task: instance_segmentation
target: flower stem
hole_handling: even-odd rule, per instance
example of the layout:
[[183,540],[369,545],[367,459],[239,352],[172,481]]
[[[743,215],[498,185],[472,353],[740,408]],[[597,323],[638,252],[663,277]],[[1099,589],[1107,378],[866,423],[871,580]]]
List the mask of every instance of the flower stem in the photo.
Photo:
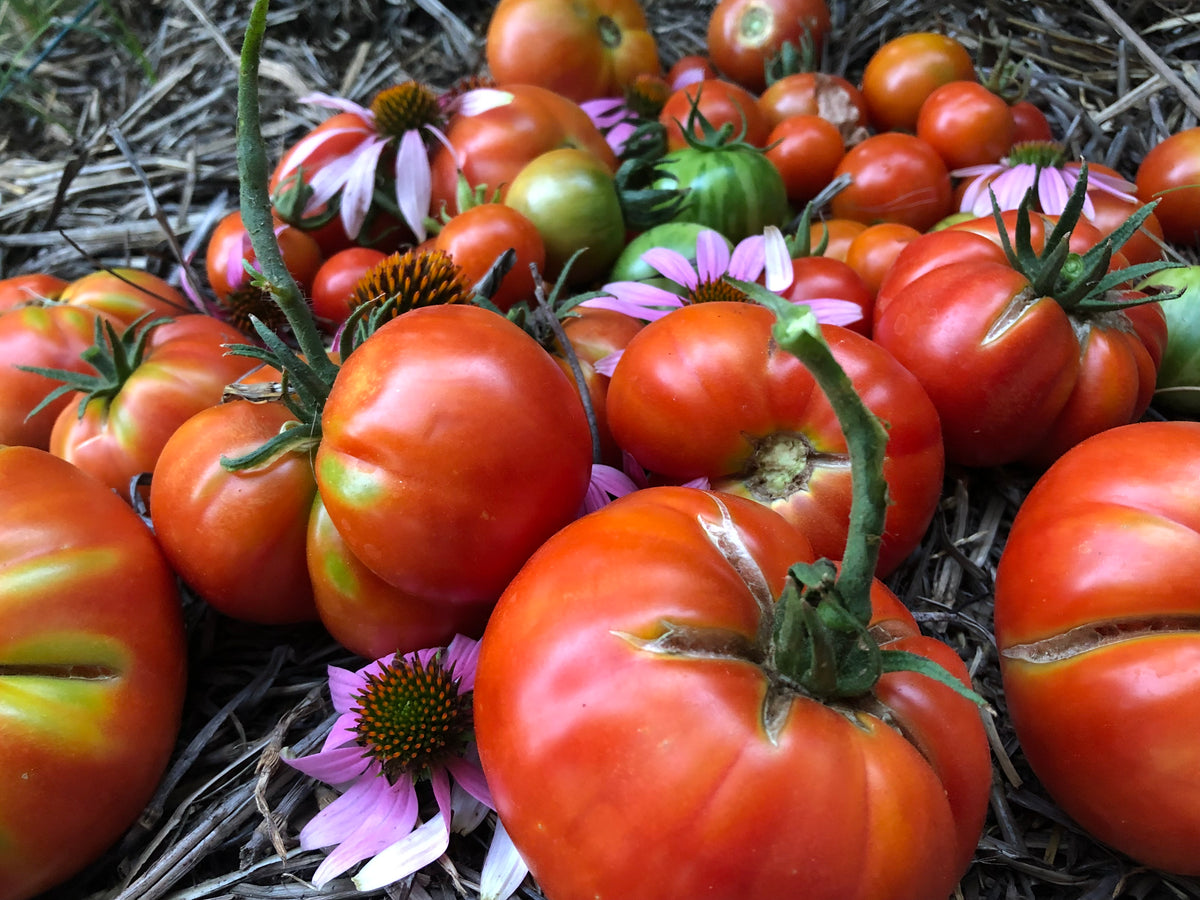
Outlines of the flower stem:
[[268,184],[268,166],[259,113],[258,72],[269,0],[254,0],[241,54],[238,84],[237,143],[241,215],[258,262],[273,298],[285,315],[302,352],[326,385],[331,385],[338,368],[329,358],[316,323],[299,287],[286,268],[275,235]]

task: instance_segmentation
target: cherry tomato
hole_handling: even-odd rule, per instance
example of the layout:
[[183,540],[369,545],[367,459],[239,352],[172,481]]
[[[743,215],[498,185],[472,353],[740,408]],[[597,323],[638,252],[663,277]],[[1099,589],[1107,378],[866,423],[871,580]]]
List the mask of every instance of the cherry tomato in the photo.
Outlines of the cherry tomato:
[[899,132],[886,132],[869,137],[848,150],[834,176],[849,175],[853,181],[832,197],[830,207],[835,217],[855,219],[869,225],[879,222],[897,222],[924,231],[953,211],[951,183],[947,167],[935,149],[920,138]]
[[868,227],[866,223],[854,219],[844,218],[830,218],[811,223],[809,237],[811,246],[814,250],[824,242],[822,255],[844,261],[851,242]]
[[819,115],[792,115],[780,121],[768,135],[766,156],[779,171],[783,179],[789,201],[801,207],[830,183],[846,152],[842,134],[837,127]]
[[808,256],[792,259],[793,282],[782,295],[795,304],[822,298],[844,300],[855,304],[864,312],[860,320],[845,327],[869,338],[873,319],[874,293],[852,267],[845,261],[826,256]]
[[1200,149],[1200,126],[1181,131],[1166,138],[1150,150],[1143,159],[1136,174],[1137,195],[1143,203],[1159,200],[1155,212],[1166,239],[1186,247],[1200,246]]
[[673,90],[677,90],[695,82],[719,77],[718,73],[710,60],[707,56],[698,54],[690,54],[681,57],[670,67],[665,77],[669,87]]
[[1195,586],[1200,575],[1200,425],[1192,421],[1139,422],[1107,430],[1070,449],[1039,479],[1020,506],[1001,554],[996,577],[995,630],[1006,702],[1023,753],[1039,779],[1063,810],[1095,837],[1147,866],[1187,875],[1200,875],[1195,839],[1200,832],[1200,786],[1192,774],[1200,769],[1195,727],[1200,718],[1200,640],[1194,624],[1200,611]]
[[534,264],[540,274],[546,270],[546,243],[536,224],[527,216],[511,205],[488,203],[470,208],[449,220],[436,237],[432,247],[445,251],[464,270],[469,284],[473,285],[481,279],[500,255],[509,249],[515,250],[516,260],[490,299],[501,311],[506,311],[520,301],[528,301],[532,306],[536,282],[530,266]]
[[1010,109],[1014,124],[1014,132],[1013,143],[1032,141],[1054,141],[1054,133],[1044,112],[1029,100],[1021,100],[1011,104]]
[[[206,271],[210,286],[218,299],[224,299],[236,291],[250,286],[250,277],[242,263],[248,263],[255,268],[256,256],[238,210],[224,216],[210,237],[206,252]],[[309,293],[315,276],[324,258],[320,247],[314,238],[298,228],[281,223],[275,227],[275,236],[287,269],[303,292]]]
[[1005,101],[979,82],[971,80],[948,82],[935,88],[921,105],[916,125],[916,135],[932,146],[950,169],[954,169],[997,162],[1008,152],[1014,141],[1016,130],[1011,108]]
[[[674,150],[688,146],[683,132],[694,103],[700,114],[717,130],[726,125],[735,137],[744,132],[743,141],[756,147],[765,147],[770,129],[765,117],[759,108],[754,95],[739,85],[724,79],[718,78],[696,82],[674,91],[668,98],[659,115],[659,121],[667,130],[668,148]],[[703,134],[700,123],[696,122],[691,132],[699,137]]]
[[0,894],[8,900],[27,900],[59,884],[92,862],[133,825],[156,789],[175,748],[185,693],[186,651],[178,585],[151,532],[133,510],[96,479],[42,450],[0,445],[0,506],[4,511],[0,547],[0,797]]
[[502,0],[492,12],[486,35],[486,58],[492,77],[501,84],[530,84],[542,86],[577,102],[604,97],[619,96],[641,74],[661,75],[657,44],[638,0]]
[[921,105],[936,87],[952,81],[976,80],[974,62],[965,47],[953,37],[935,32],[910,32],[887,41],[870,57],[863,72],[862,90],[871,123],[880,132],[895,130],[915,131]]
[[159,543],[175,570],[200,597],[224,614],[239,620],[272,624],[316,619],[306,561],[306,536],[308,515],[316,489],[309,454],[297,451],[282,454],[261,467],[233,472],[221,465],[221,457],[233,458],[255,450],[296,419],[282,402],[257,403],[234,401],[208,407],[183,422],[166,441],[155,464],[150,493],[150,509]]
[[[608,422],[617,443],[647,469],[679,483],[703,477],[716,489],[748,497],[772,508],[803,531],[820,557],[841,558],[849,526],[850,476],[845,439],[828,402],[805,367],[771,341],[772,312],[754,303],[709,302],[684,306],[645,326],[628,344],[613,373],[607,397]],[[915,378],[875,343],[842,327],[824,325],[821,330],[867,406],[891,425],[884,474],[891,497],[878,564],[880,575],[892,571],[916,547],[932,518],[943,484],[942,440],[936,412]]]
[[707,32],[707,45],[712,62],[723,75],[755,93],[761,93],[766,85],[765,66],[787,42],[798,48],[805,36],[817,50],[821,48],[831,25],[829,8],[824,0],[720,0],[710,15]]
[[63,288],[69,283],[65,280],[46,273],[32,273],[0,279],[0,312],[37,302],[57,299]]
[[837,126],[847,143],[855,139],[868,123],[865,101],[859,89],[842,76],[819,72],[800,72],[787,75],[768,86],[756,100],[771,127],[775,127],[785,118],[795,115],[818,115]]
[[367,247],[348,247],[333,254],[322,263],[313,277],[312,288],[312,309],[320,324],[326,331],[333,332],[344,322],[351,312],[355,287],[364,274],[389,256],[378,249]]
[[845,262],[856,271],[873,295],[877,294],[885,277],[902,248],[922,233],[916,229],[900,223],[877,223],[866,228],[851,240],[845,255]]
[[[884,674],[862,706],[839,710],[784,687],[763,639],[773,633],[774,603],[790,564],[811,558],[803,536],[771,511],[741,498],[675,486],[641,489],[567,526],[544,544],[506,590],[483,636],[473,703],[479,754],[500,818],[541,888],[557,900],[688,898],[918,900],[948,897],[969,863],[980,835],[992,773],[979,711],[947,686],[913,673]],[[931,656],[964,681],[967,669],[947,645],[920,635],[910,613],[877,581],[871,593],[873,620],[887,647]],[[717,840],[720,852],[695,852]]]

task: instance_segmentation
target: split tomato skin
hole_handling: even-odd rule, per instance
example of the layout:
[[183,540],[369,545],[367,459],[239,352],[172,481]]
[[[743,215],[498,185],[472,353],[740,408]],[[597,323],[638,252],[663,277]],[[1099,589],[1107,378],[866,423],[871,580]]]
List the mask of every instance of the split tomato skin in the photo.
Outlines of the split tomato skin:
[[183,621],[176,579],[149,530],[133,510],[97,480],[41,449],[0,445],[0,505],[4,510],[0,563],[0,898],[26,900],[66,880],[100,855],[132,825],[155,790],[175,747],[185,693],[186,655]]
[[[543,545],[505,591],[482,639],[474,702],[479,753],[501,819],[541,887],[556,900],[709,896],[753,900],[791,896],[823,900],[852,896],[866,900],[921,900],[948,895],[968,864],[982,825],[991,773],[986,742],[975,706],[949,688],[915,675],[884,675],[874,696],[895,710],[901,724],[894,729],[863,709],[835,709],[798,696],[780,697],[779,719],[764,723],[764,702],[774,689],[753,651],[761,637],[761,607],[745,576],[775,596],[791,563],[812,558],[803,535],[766,507],[735,497],[679,486],[637,491],[566,527]],[[920,636],[904,607],[877,582],[873,597],[875,621],[887,646],[934,654],[962,679],[966,669],[947,646]],[[654,652],[663,638],[696,641],[709,652]],[[723,536],[745,547],[741,570],[719,549]]]
[[1056,803],[1094,836],[1145,865],[1185,875],[1200,875],[1196,848],[1200,835],[1200,750],[1194,738],[1200,717],[1200,608],[1195,589],[1200,570],[1200,422],[1170,421],[1133,423],[1093,436],[1066,453],[1041,476],[1019,509],[997,567],[995,629],[1007,706],[1025,757]]
[[344,361],[323,409],[322,441],[314,459],[318,489],[333,522],[352,553],[383,580],[414,595],[449,603],[494,603],[513,574],[544,539],[578,514],[590,479],[592,457],[591,436],[576,388],[537,341],[501,315],[472,305],[456,304],[413,309],[384,324]]

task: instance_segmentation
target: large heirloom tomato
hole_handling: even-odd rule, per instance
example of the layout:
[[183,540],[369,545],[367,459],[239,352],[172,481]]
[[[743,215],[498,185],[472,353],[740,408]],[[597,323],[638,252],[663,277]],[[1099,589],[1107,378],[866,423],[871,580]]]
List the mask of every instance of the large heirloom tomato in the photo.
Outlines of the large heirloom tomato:
[[[947,897],[969,863],[981,830],[990,780],[989,756],[977,709],[946,685],[909,672],[885,674],[865,696],[827,705],[787,686],[769,653],[778,596],[791,563],[812,558],[804,536],[769,509],[741,498],[684,487],[654,487],[635,492],[569,525],[544,544],[506,589],[483,636],[473,703],[480,756],[501,820],[538,882],[553,900],[712,898],[723,900],[930,900]],[[930,656],[965,681],[965,666],[945,644],[920,635],[909,613],[877,580],[871,594],[872,630],[883,647]]]
[[1152,148],[1141,161],[1136,174],[1137,197],[1144,203],[1159,200],[1155,212],[1166,238],[1183,246],[1200,247],[1200,127],[1193,127],[1171,135]]
[[155,464],[150,493],[150,508],[158,538],[173,567],[195,592],[219,611],[240,620],[271,624],[316,619],[306,561],[307,522],[316,488],[309,453],[294,451],[283,454],[260,466],[235,471],[222,466],[221,457],[235,458],[255,450],[285,427],[300,425],[282,402],[233,401],[208,407],[185,421],[168,439]]
[[1007,705],[1022,748],[1036,775],[1064,810],[1098,838],[1149,866],[1189,875],[1200,875],[1200,745],[1195,738],[1200,722],[1200,595],[1200,423],[1172,421],[1135,423],[1096,435],[1067,452],[1040,478],[1019,509],[999,563],[995,599],[995,628]]
[[176,580],[150,532],[132,509],[98,481],[40,449],[0,446],[0,508],[4,509],[0,547],[0,898],[25,900],[67,879],[111,846],[134,822],[155,789],[175,745],[184,694],[186,668],[183,625]]
[[[1019,462],[1045,466],[1082,439],[1103,430],[1139,419],[1151,401],[1166,339],[1165,317],[1157,302],[1121,309],[1120,304],[1144,299],[1144,295],[1115,283],[1121,274],[1084,273],[1090,263],[1071,257],[1075,277],[1041,264],[1015,264],[993,238],[957,227],[912,240],[897,258],[876,299],[874,339],[894,354],[924,385],[940,414],[948,461],[979,467]],[[1035,215],[1028,220],[1033,249],[1044,238],[1049,223]],[[1071,234],[1092,234],[1083,244],[1094,240],[1095,230],[1079,222]],[[1098,246],[1083,258],[1102,266],[1104,257]]]
[[100,270],[82,276],[63,287],[57,299],[61,302],[101,312],[121,322],[128,324],[149,313],[169,317],[195,312],[195,307],[174,287],[162,278],[144,270],[125,267]]
[[600,97],[618,97],[640,74],[661,74],[656,41],[648,26],[644,10],[638,0],[501,0],[491,15],[486,36],[486,57],[492,77],[502,84],[536,84],[579,102]]
[[[646,326],[631,339],[612,375],[606,401],[608,423],[616,442],[650,471],[677,482],[706,477],[713,488],[745,496],[769,506],[806,533],[818,555],[840,559],[847,543],[852,478],[846,441],[831,406],[806,367],[772,340],[773,313],[752,303],[710,302],[682,307]],[[830,324],[821,330],[867,407],[890,426],[883,474],[891,496],[877,569],[881,575],[892,571],[917,546],[933,516],[943,483],[943,449],[937,414],[921,386],[893,357],[866,337]]]
[[825,0],[720,0],[710,15],[707,32],[707,45],[713,63],[723,75],[755,92],[762,92],[766,85],[765,65],[788,43],[798,49],[806,37],[814,48],[820,48],[831,25],[830,11]]
[[0,313],[19,307],[56,299],[68,282],[62,279],[47,273],[32,273],[0,279]]
[[493,602],[523,562],[549,535],[578,515],[589,482],[592,458],[591,436],[576,388],[546,351],[534,339],[501,315],[472,305],[444,305],[413,309],[384,324],[345,360],[328,397],[322,416],[323,437],[315,461],[318,489],[333,524],[354,556],[388,583],[418,597],[462,604]]

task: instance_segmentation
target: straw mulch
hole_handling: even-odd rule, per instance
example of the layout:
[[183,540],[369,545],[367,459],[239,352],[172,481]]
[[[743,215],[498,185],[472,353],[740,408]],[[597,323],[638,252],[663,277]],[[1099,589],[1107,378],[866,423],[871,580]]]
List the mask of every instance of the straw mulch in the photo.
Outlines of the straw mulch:
[[[0,0],[0,277],[41,270],[72,278],[106,265],[139,265],[168,276],[179,254],[196,251],[219,216],[237,205],[234,136],[237,61],[247,4],[233,0],[118,0],[72,7],[90,11],[77,21],[62,17],[38,38],[23,32],[6,0]],[[98,862],[45,900],[200,900],[204,898],[295,898],[318,896],[306,882],[320,856],[297,848],[296,833],[321,800],[321,788],[277,762],[283,746],[309,751],[331,721],[324,675],[327,664],[358,665],[317,627],[259,628],[233,623],[188,600],[192,683],[178,749],[158,795],[123,841]],[[909,28],[953,32],[987,66],[1005,37],[1033,72],[1032,93],[1074,154],[1108,163],[1129,176],[1149,146],[1200,117],[1200,20],[1191,0],[1057,3],[884,0],[832,1],[837,37],[827,49],[825,68],[856,78],[875,46]],[[920,552],[890,581],[924,626],[957,647],[993,708],[995,772],[992,811],[974,863],[959,887],[963,898],[1200,898],[1200,882],[1146,870],[1090,840],[1058,811],[1028,771],[1005,717],[990,623],[992,580],[1008,524],[1033,479],[1027,472],[948,472],[944,502]],[[312,89],[366,101],[380,88],[413,77],[441,87],[481,66],[482,38],[491,4],[446,3],[441,0],[277,0],[272,5],[261,79],[265,140],[273,156],[328,113],[295,102]],[[488,828],[453,842],[448,860],[374,897],[472,897]],[[666,61],[702,49],[710,1],[646,0]],[[327,887],[322,898],[358,896],[344,878]],[[529,880],[518,896],[541,897]]]

